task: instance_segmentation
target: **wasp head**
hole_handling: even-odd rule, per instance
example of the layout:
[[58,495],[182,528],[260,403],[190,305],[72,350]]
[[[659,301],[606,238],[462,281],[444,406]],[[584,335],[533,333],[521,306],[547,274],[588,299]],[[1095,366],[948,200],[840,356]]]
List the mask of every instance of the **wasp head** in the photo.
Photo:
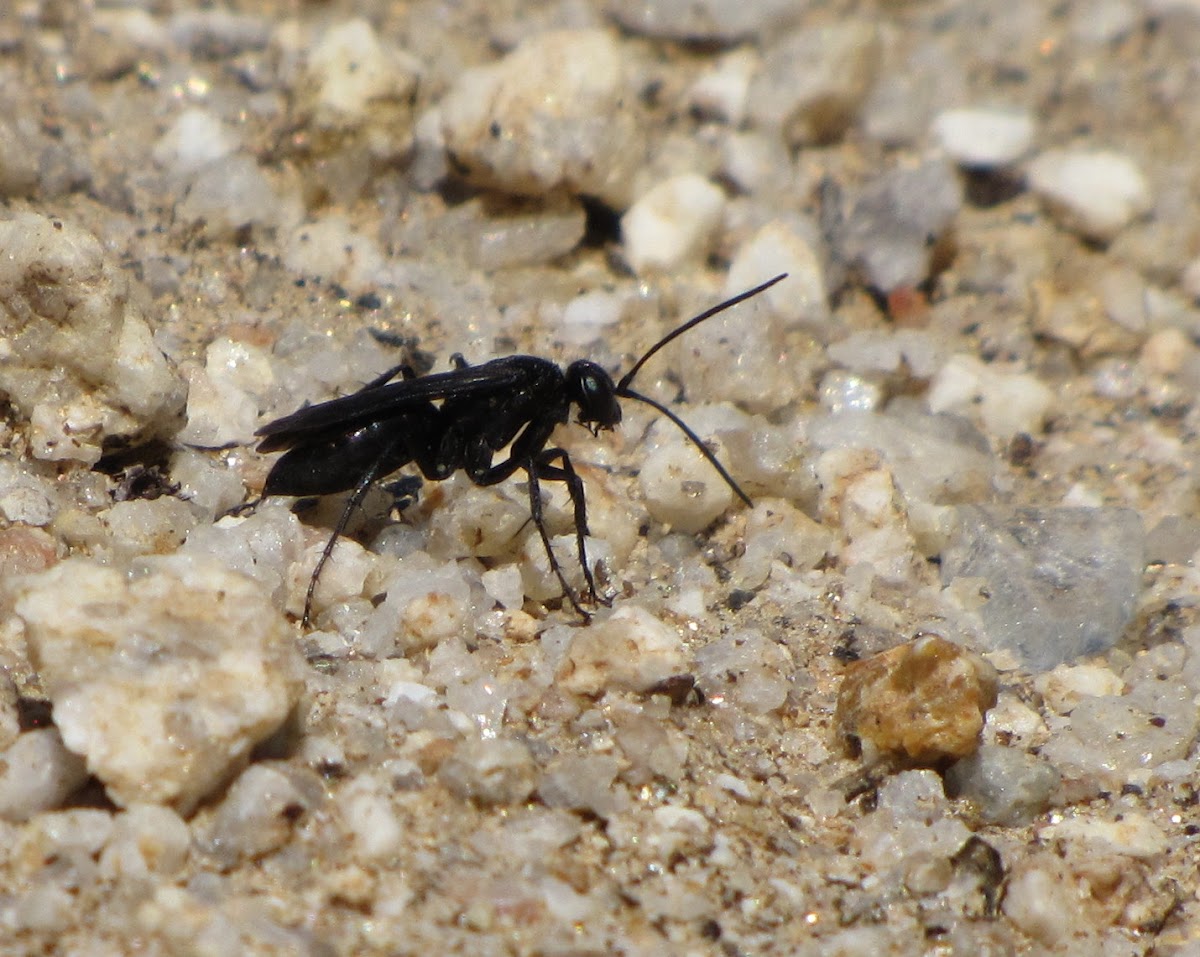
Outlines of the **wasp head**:
[[617,400],[614,382],[608,372],[596,363],[585,360],[578,360],[570,364],[566,371],[566,386],[568,397],[579,409],[577,421],[595,434],[602,430],[612,429],[621,421],[622,415],[620,406]]

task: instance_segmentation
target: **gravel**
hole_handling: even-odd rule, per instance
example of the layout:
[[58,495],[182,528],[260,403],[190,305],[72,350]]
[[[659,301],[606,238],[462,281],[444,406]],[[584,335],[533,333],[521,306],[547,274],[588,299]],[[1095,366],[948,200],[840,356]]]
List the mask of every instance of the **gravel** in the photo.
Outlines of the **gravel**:
[[[1200,923],[1195,877],[1200,618],[1195,469],[1200,421],[1200,234],[1191,82],[1200,42],[1196,4],[1164,2],[913,2],[880,7],[780,2],[245,3],[26,3],[0,9],[0,435],[0,953],[295,954],[1194,954]],[[274,458],[254,451],[254,432],[271,419],[348,392],[405,363],[421,373],[519,352],[622,370],[690,316],[785,271],[788,279],[672,342],[637,374],[636,389],[680,414],[754,500],[746,506],[669,418],[628,399],[619,428],[594,436],[570,422],[554,432],[588,490],[588,552],[602,600],[586,624],[561,597],[519,476],[487,488],[456,478],[371,489],[314,588],[312,626],[300,627],[307,588],[346,499],[256,501]],[[546,528],[569,581],[582,588],[571,503],[560,483],[543,483]]]

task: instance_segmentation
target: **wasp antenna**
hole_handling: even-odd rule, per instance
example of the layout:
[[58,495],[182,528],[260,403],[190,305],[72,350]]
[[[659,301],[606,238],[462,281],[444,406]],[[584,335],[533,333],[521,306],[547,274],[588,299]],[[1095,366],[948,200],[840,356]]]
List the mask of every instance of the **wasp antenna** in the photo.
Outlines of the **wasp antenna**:
[[753,508],[753,502],[732,477],[713,452],[709,449],[695,432],[676,414],[664,405],[649,397],[634,391],[625,386],[619,386],[616,395],[645,403],[658,411],[674,422],[716,470],[731,489],[748,506]]
[[744,301],[761,293],[787,277],[788,273],[783,273],[751,289],[718,304],[701,313],[678,327],[654,344],[632,367],[620,380],[617,387],[618,393],[627,388],[643,365],[663,347],[695,326]]

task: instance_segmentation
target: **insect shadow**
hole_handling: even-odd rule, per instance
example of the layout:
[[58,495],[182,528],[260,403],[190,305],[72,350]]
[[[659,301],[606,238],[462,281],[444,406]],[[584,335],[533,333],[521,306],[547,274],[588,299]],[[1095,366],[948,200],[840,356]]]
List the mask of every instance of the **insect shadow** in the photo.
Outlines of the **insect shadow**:
[[[547,445],[556,426],[569,422],[572,405],[578,408],[577,422],[594,434],[614,428],[623,418],[618,399],[632,399],[649,405],[677,425],[742,501],[752,502],[705,443],[670,408],[632,388],[632,382],[644,364],[664,346],[702,322],[762,292],[787,277],[784,273],[689,319],[658,341],[616,382],[603,367],[589,360],[576,360],[563,369],[550,360],[528,355],[505,356],[471,367],[459,353],[452,356],[454,370],[418,376],[406,363],[389,370],[352,394],[300,409],[259,428],[259,452],[285,451],[267,475],[262,496],[318,496],[347,491],[352,492],[317,563],[307,591],[302,624],[309,623],[315,587],[324,565],[371,485],[412,462],[427,480],[440,482],[461,469],[476,485],[489,486],[504,481],[520,469],[527,474],[531,517],[565,597],[586,622],[590,617],[566,579],[553,551],[544,520],[540,482],[564,482],[571,500],[578,557],[592,605],[600,601],[586,552],[588,529],[584,486],[565,450]],[[507,457],[496,463],[495,456],[507,448]]]

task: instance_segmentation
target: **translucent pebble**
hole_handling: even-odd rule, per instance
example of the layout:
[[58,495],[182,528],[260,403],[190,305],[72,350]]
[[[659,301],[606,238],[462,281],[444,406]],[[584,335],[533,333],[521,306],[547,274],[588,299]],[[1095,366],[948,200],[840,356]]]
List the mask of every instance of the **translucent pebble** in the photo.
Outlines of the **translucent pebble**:
[[874,22],[842,18],[835,24],[787,33],[765,52],[763,68],[752,84],[750,95],[750,110],[753,120],[760,125],[779,128],[791,146],[834,141],[842,136],[854,121],[874,81],[881,62],[879,29]]
[[153,150],[154,159],[171,173],[177,175],[187,174],[199,169],[208,163],[232,153],[238,146],[237,138],[212,112],[198,107],[191,107],[182,112],[158,141]]
[[0,756],[0,818],[19,821],[33,817],[40,812],[57,807],[87,779],[87,771],[83,759],[65,748],[57,728],[41,728],[22,733]]
[[750,49],[742,48],[728,53],[717,60],[713,68],[701,75],[692,86],[688,94],[693,110],[702,115],[722,120],[732,127],[737,127],[745,116],[751,79],[758,64],[758,58]]
[[520,742],[512,739],[499,738],[495,739],[470,739],[459,743],[452,754],[440,768],[439,777],[449,790],[460,798],[472,800],[483,805],[508,805],[523,802],[534,790],[536,769],[528,748]]
[[1144,565],[1144,533],[1139,515],[1131,510],[1116,508],[1078,508],[1001,510],[964,505],[955,534],[942,554],[941,576],[946,584],[958,577],[983,579],[988,597],[980,610],[983,626],[981,638],[988,650],[1007,649],[1018,654],[1027,668],[1039,672],[1084,655],[1101,653],[1117,642],[1134,611]]
[[988,744],[984,744],[976,753],[957,762],[948,769],[945,779],[948,795],[974,801],[984,821],[1005,826],[1019,826],[1028,823],[1045,811],[1061,778],[1057,770],[1044,759],[1017,749]]
[[609,14],[631,32],[648,36],[693,42],[732,43],[747,37],[779,27],[795,17],[797,8],[791,0],[760,0],[754,3],[739,3],[726,0],[657,0],[651,4],[644,0],[607,0],[605,5]]
[[264,761],[253,765],[240,774],[227,791],[200,838],[200,845],[226,867],[231,867],[241,860],[257,858],[276,850],[288,842],[298,819],[323,801],[324,787],[312,772]]

